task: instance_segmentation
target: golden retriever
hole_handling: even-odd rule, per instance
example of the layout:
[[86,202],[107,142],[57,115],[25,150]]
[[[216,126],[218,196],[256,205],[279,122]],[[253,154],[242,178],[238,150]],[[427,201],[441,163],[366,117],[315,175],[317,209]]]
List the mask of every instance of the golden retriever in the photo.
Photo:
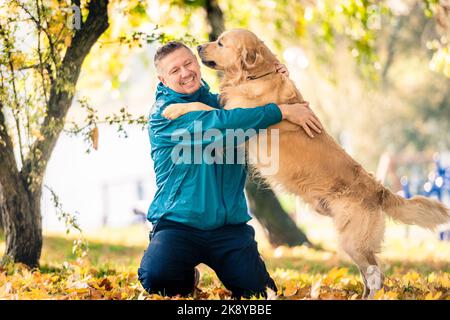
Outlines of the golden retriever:
[[[380,252],[384,234],[385,214],[396,220],[406,224],[412,224],[431,229],[450,220],[450,211],[439,202],[420,196],[407,200],[393,193],[382,185],[357,162],[348,155],[345,151],[325,130],[312,139],[298,126],[284,120],[268,129],[279,129],[279,169],[276,174],[263,177],[273,186],[281,186],[287,191],[299,196],[319,213],[331,217],[337,230],[340,245],[359,268],[364,285],[363,297],[371,297],[382,287],[384,278],[375,255]],[[224,72],[220,92],[225,109],[256,107],[273,102],[279,104],[303,102],[304,99],[292,81],[285,75],[275,72],[276,57],[256,35],[247,30],[235,29],[224,33],[215,41],[198,46],[199,55],[204,65]],[[193,110],[205,109],[205,107],[195,104],[171,105],[166,113],[176,117]]]

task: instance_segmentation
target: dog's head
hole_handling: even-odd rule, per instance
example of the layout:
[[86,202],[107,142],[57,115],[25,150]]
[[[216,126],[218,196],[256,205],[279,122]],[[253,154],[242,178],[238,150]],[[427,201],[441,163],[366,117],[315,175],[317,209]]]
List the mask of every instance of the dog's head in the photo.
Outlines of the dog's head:
[[216,41],[203,44],[197,47],[200,58],[205,65],[216,70],[224,71],[225,75],[234,74],[250,74],[259,72],[267,69],[267,67],[273,68],[276,58],[258,37],[253,33],[247,30],[239,29],[235,29],[222,33]]

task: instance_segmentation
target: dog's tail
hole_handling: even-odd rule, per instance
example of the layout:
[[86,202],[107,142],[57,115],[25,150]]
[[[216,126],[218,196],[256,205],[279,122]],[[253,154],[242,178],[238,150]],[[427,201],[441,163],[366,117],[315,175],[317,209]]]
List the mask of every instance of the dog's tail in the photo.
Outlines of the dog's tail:
[[437,200],[431,199],[421,196],[415,196],[410,199],[406,199],[393,193],[389,189],[384,189],[384,199],[382,207],[385,212],[393,219],[406,224],[417,225],[423,228],[434,230],[436,226],[450,222],[450,210]]

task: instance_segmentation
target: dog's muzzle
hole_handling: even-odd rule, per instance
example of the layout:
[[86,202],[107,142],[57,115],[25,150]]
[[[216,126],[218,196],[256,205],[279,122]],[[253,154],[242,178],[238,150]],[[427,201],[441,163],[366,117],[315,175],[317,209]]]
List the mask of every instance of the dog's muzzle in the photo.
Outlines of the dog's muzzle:
[[204,55],[204,51],[205,45],[201,45],[197,46],[197,51],[200,58],[203,64],[207,66],[208,67],[215,69],[217,66],[217,65],[214,61],[208,60],[205,59]]

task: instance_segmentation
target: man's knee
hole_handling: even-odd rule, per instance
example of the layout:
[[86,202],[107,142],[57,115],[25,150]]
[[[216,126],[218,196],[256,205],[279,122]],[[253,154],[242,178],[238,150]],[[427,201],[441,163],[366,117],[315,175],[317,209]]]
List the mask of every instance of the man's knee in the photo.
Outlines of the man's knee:
[[138,279],[142,286],[147,292],[152,293],[152,282],[153,284],[152,277],[152,273],[142,268],[139,268],[138,271]]
[[138,278],[143,288],[149,293],[154,294],[158,294],[166,296],[183,295],[188,295],[193,291],[194,287],[194,280],[190,279],[185,276],[180,277],[179,273],[175,275],[168,272],[167,273],[167,269],[160,269],[156,268],[148,269],[141,268],[138,269]]

